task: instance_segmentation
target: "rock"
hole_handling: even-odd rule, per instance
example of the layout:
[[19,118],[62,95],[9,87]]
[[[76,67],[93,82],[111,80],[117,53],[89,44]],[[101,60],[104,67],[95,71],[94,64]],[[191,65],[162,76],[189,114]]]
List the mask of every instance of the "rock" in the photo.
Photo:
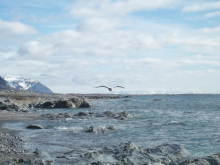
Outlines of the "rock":
[[43,127],[39,125],[30,125],[25,128],[29,129],[43,129]]
[[42,114],[41,116],[48,118],[53,120],[57,118],[57,119],[60,118],[58,119],[63,118],[71,118],[74,116],[70,113],[64,113],[54,114],[48,113],[50,114]]
[[97,161],[99,162],[95,162],[87,164],[85,165],[111,165],[108,163],[103,162]]
[[54,161],[48,153],[44,151],[39,151],[41,150],[36,149],[34,153],[38,156],[38,159],[36,160],[35,161],[41,165],[41,163],[44,163],[42,165],[53,165],[54,163]]
[[64,99],[52,101],[48,101],[34,105],[34,108],[90,108],[91,106],[91,105],[87,100],[80,98],[72,98],[70,99]]
[[25,112],[30,112],[30,111],[26,109],[23,109],[20,111]]
[[191,160],[187,160],[180,163],[177,165],[220,165],[220,154],[216,154],[214,155],[201,158],[199,158]]
[[127,118],[130,114],[126,111],[122,111],[124,112],[118,113],[119,116]]
[[162,99],[154,99],[151,101],[162,101]]
[[89,108],[93,106],[86,100],[87,99],[81,98],[75,97],[75,98],[70,99],[75,105],[77,108]]
[[11,102],[7,102],[1,101],[0,104],[0,110],[8,110],[15,109],[13,110],[17,109],[21,109],[23,107],[21,105],[12,103]]
[[126,120],[129,116],[130,115],[129,112],[125,111],[118,113],[111,111],[107,111],[103,113],[104,116],[118,119],[122,120]]
[[[180,145],[172,144],[166,144],[158,146],[154,148],[149,148],[145,149],[140,147],[131,142],[127,142],[129,143],[123,143],[113,146],[108,146],[101,149],[87,150],[89,151],[82,150],[78,150],[80,151],[74,150],[63,154],[71,156],[70,157],[73,155],[78,155],[80,156],[73,158],[78,162],[94,162],[92,163],[87,163],[87,165],[105,165],[109,164],[114,165],[140,165],[144,164],[149,165],[163,165],[161,164],[168,165],[174,165],[174,163],[179,163],[183,160],[186,159],[189,154],[187,150],[181,146]],[[103,160],[106,162],[100,162],[100,158]],[[185,164],[180,164],[183,165],[187,165]],[[105,161],[106,160],[108,160],[108,162]],[[107,159],[102,159],[105,158]]]
[[86,112],[80,112],[75,116],[89,116],[94,113]]
[[115,118],[119,116],[116,112],[111,111],[107,111],[102,114],[108,117],[112,117]]
[[102,133],[111,132],[116,130],[116,127],[114,126],[105,127],[97,126],[91,126],[85,131],[87,132],[98,133]]

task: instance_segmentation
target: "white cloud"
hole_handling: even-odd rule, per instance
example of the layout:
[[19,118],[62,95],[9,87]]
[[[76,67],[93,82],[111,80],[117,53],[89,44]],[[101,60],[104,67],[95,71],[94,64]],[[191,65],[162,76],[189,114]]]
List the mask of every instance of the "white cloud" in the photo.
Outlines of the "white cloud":
[[178,62],[167,60],[152,58],[144,58],[142,59],[134,60],[128,59],[124,60],[125,65],[130,66],[128,67],[132,66],[149,67],[155,69],[162,69],[166,68],[175,67],[179,66]]
[[184,37],[176,36],[178,37],[172,36],[174,37],[168,37],[163,39],[163,41],[164,43],[173,45],[173,44],[181,46],[198,46],[202,49],[209,47],[216,47],[220,46],[220,38],[212,38],[214,37],[209,38],[201,36],[199,37],[200,36],[196,37],[198,36],[192,37]]
[[132,30],[120,30],[115,29],[110,31],[106,30],[102,31],[102,32],[94,30],[88,29],[90,30],[77,31],[68,29],[64,31],[55,33],[42,38],[42,42],[51,43],[63,54],[70,54],[75,55],[84,54],[89,55],[108,56],[127,55],[129,49],[130,53],[135,52],[142,50],[147,50],[156,49],[159,45],[158,41],[153,37],[145,32],[138,31]]
[[216,11],[218,12],[213,12],[205,14],[205,18],[216,17],[216,16],[220,16],[220,11]]
[[186,74],[200,77],[203,76],[208,76],[212,74],[218,75],[220,72],[220,70],[217,70],[209,68],[210,69],[203,70],[199,70],[189,71],[185,71]]
[[201,32],[206,33],[211,33],[220,32],[220,26],[212,28],[204,28],[197,31]]
[[201,4],[197,4],[184,7],[182,10],[182,12],[194,12],[203,11],[216,9],[220,9],[220,3],[219,1],[217,2],[209,2]]
[[0,19],[0,33],[13,34],[33,34],[37,33],[37,30],[34,28],[28,25],[22,24],[24,23],[16,22],[12,22],[4,21]]
[[185,66],[194,65],[194,66],[199,65],[216,66],[220,66],[220,61],[219,59],[215,59],[211,60],[202,56],[195,56],[195,57],[187,59],[175,60],[168,60],[152,58],[144,58],[135,60],[131,59],[128,59],[124,60],[124,63],[126,67],[147,67],[152,69],[156,69],[163,70],[166,68],[169,69],[176,68],[181,66]]
[[23,56],[24,55],[35,57],[38,57],[49,56],[55,53],[57,50],[53,45],[49,44],[44,44],[37,41],[30,41],[26,43],[20,47],[18,53]]
[[122,15],[133,12],[143,10],[149,10],[166,7],[170,7],[170,4],[172,4],[176,1],[172,0],[162,0],[164,1],[158,0],[147,0],[149,1],[143,0],[120,0],[116,1],[106,0],[105,1],[101,0],[92,0],[88,1],[84,0],[78,0],[77,2],[73,3],[73,5],[69,8],[70,10],[71,15],[75,17],[81,17],[86,18],[90,17],[109,16],[118,15]]
[[17,53],[13,51],[8,51],[10,52],[0,52],[0,57],[4,59],[8,59],[17,55]]
[[182,63],[184,65],[205,65],[216,66],[220,66],[220,61],[212,60],[181,60],[180,63]]
[[123,27],[125,23],[125,21],[117,19],[108,19],[96,18],[93,18],[86,20],[82,22],[82,23],[78,25],[77,30],[82,31],[95,31],[93,32],[108,30],[115,30],[115,28]]

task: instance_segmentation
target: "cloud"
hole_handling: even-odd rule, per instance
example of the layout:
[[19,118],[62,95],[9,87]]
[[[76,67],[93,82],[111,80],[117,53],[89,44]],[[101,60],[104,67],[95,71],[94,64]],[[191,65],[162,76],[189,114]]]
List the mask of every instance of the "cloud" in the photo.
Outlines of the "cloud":
[[18,22],[14,22],[4,21],[0,19],[0,33],[13,34],[36,34],[37,32],[38,31],[34,28],[28,25],[26,25],[22,23]]
[[126,15],[125,14],[137,11],[144,10],[151,10],[159,8],[168,7],[170,7],[170,4],[174,3],[176,1],[172,0],[162,0],[164,1],[158,0],[147,0],[149,1],[143,0],[120,0],[116,1],[106,0],[105,1],[101,0],[92,0],[88,1],[84,0],[79,0],[75,2],[74,2],[70,8],[69,6],[70,14],[74,17],[87,18],[103,16]]
[[167,60],[152,58],[141,58],[143,59],[134,60],[128,59],[124,60],[125,65],[130,66],[128,67],[132,66],[147,67],[149,67],[153,69],[162,69],[166,68],[175,67],[179,66],[178,62]]
[[207,68],[209,69],[203,70],[199,70],[189,71],[185,71],[185,73],[189,75],[198,76],[198,77],[201,76],[210,76],[211,74],[218,75],[220,72],[220,70],[218,70]]
[[182,12],[194,12],[203,11],[216,9],[220,9],[220,3],[219,1],[217,2],[209,2],[201,4],[198,5],[198,4],[187,6],[182,9]]
[[201,56],[196,56],[188,59],[174,60],[167,60],[155,58],[144,58],[135,60],[133,59],[128,59],[124,60],[124,63],[126,67],[147,67],[152,69],[156,69],[160,70],[178,68],[176,67],[195,65],[193,66],[199,65],[199,66],[203,65],[212,66],[220,66],[220,59],[215,59],[209,60],[211,59]]
[[206,33],[211,33],[220,32],[220,26],[212,28],[206,28],[200,29],[197,31],[201,32]]
[[212,60],[182,60],[179,62],[183,65],[205,65],[216,66],[220,66],[220,61]]
[[77,26],[77,30],[82,31],[92,31],[97,32],[109,30],[114,30],[115,28],[119,28],[124,26],[124,24],[125,24],[123,20],[115,19],[108,19],[96,18],[93,18],[86,20],[82,22],[82,23]]
[[201,36],[189,37],[185,38],[187,37],[172,36],[170,37],[164,38],[163,41],[164,44],[174,45],[185,46],[189,46],[193,47],[197,46],[200,47],[201,50],[207,48],[213,47],[217,47],[220,46],[220,39],[218,38],[212,38],[214,37],[209,38]]
[[216,16],[220,16],[220,11],[216,11],[218,12],[213,12],[205,14],[205,18],[216,17]]
[[102,32],[95,30],[90,30],[93,29],[88,27],[81,31],[74,30],[68,29],[70,30],[65,30],[61,32],[54,33],[46,36],[41,39],[44,43],[48,43],[52,44],[59,49],[60,53],[65,54],[79,55],[79,54],[83,55],[108,56],[112,56],[123,55],[127,54],[129,49],[130,53],[139,51],[144,50],[150,50],[155,49],[159,46],[157,40],[152,36],[145,32],[133,30],[126,30],[114,29],[110,31],[104,30],[106,28],[104,27]]
[[18,53],[23,56],[25,55],[35,57],[49,56],[55,53],[58,50],[51,44],[44,44],[37,41],[30,41],[26,43],[19,48]]
[[0,52],[0,57],[4,59],[10,59],[8,58],[13,57],[17,55],[17,53],[12,51],[7,51],[9,52]]

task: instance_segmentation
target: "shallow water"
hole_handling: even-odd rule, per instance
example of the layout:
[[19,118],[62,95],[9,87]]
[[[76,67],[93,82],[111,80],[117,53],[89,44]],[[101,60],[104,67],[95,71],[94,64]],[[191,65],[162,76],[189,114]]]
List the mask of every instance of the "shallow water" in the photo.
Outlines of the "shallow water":
[[[93,150],[112,145],[117,145],[123,142],[127,142],[131,141],[142,148],[146,148],[155,147],[162,144],[181,144],[189,151],[191,157],[200,157],[218,153],[220,152],[220,126],[220,95],[150,95],[146,96],[133,96],[132,98],[122,99],[102,100],[92,101],[93,108],[85,109],[49,109],[38,112],[33,111],[33,113],[64,113],[66,112],[74,114],[83,111],[88,111],[102,113],[109,110],[117,112],[127,111],[132,115],[126,120],[118,120],[110,118],[69,119],[52,120],[34,121],[35,122],[6,123],[4,127],[21,130],[20,135],[24,136],[27,142],[24,147],[28,149],[38,148],[47,152],[53,157],[59,156],[63,153],[73,149],[84,150]],[[116,131],[102,134],[90,133],[84,132],[90,125],[109,126],[116,126]],[[47,129],[39,130],[27,130],[26,126],[30,124],[39,124]],[[60,161],[56,159],[58,163]]]

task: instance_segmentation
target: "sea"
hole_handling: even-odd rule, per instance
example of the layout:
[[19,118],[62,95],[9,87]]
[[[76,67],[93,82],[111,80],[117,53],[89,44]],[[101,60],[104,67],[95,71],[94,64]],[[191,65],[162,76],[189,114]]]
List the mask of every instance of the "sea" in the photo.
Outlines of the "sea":
[[[8,123],[3,124],[5,128],[19,130],[18,136],[22,136],[25,142],[22,146],[32,152],[37,148],[46,152],[55,160],[55,164],[71,164],[72,159],[58,159],[56,157],[74,149],[80,151],[90,151],[93,149],[98,149],[109,146],[118,145],[122,143],[132,142],[136,145],[142,148],[153,148],[160,145],[167,144],[178,144],[184,147],[189,153],[189,158],[197,158],[220,153],[220,95],[193,95],[140,95],[129,98],[91,100],[92,108],[64,109],[42,109],[42,111],[34,111],[34,109],[30,109],[31,113],[38,113],[42,114],[55,113],[67,113],[76,114],[79,112],[87,112],[102,113],[106,111],[122,112],[126,111],[130,113],[129,117],[125,120],[120,120],[113,118],[98,118],[96,117],[71,119],[73,118],[66,118],[54,120],[40,120],[28,122]],[[116,126],[116,131],[105,133],[89,133],[85,131],[90,127],[96,125],[101,127]],[[45,129],[37,130],[30,130],[25,128],[31,124],[40,124]],[[75,164],[82,164],[75,160]],[[103,161],[101,157],[99,161]]]

